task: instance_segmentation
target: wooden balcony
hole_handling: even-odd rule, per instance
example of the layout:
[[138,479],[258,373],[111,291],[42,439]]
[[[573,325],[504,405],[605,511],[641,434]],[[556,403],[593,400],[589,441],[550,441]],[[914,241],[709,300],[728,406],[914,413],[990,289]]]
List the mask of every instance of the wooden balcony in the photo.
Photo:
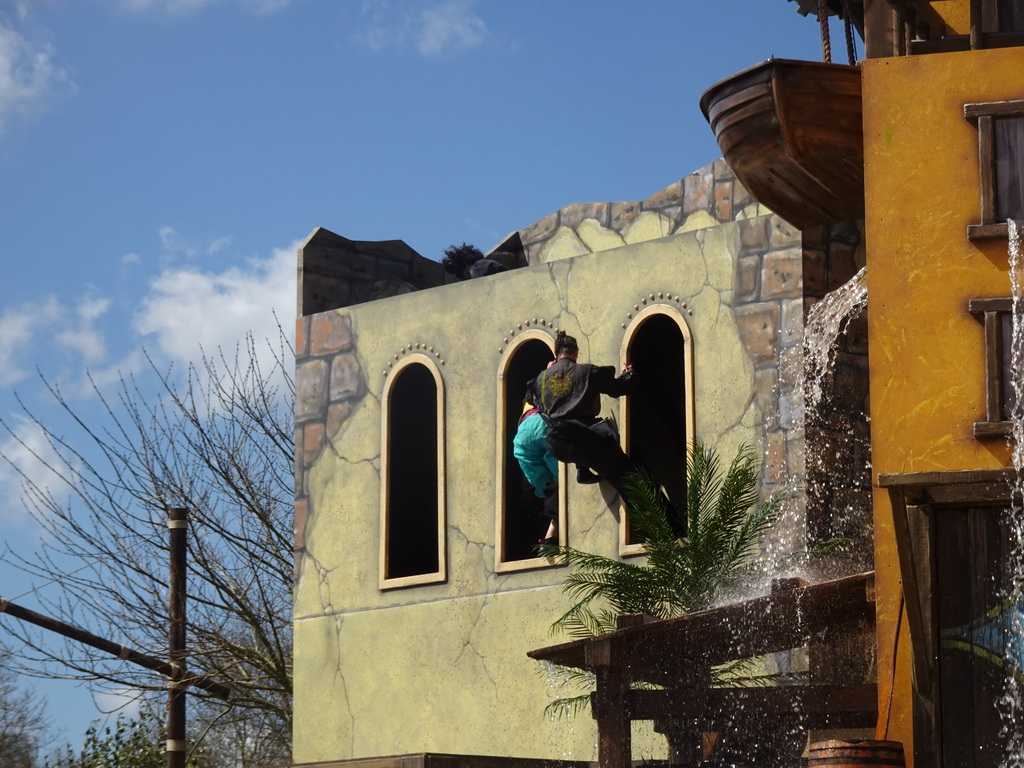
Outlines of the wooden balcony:
[[864,164],[860,72],[856,66],[778,59],[770,59],[711,86],[702,96],[700,106],[714,133],[724,157],[740,181],[757,200],[801,230],[825,223],[861,219],[864,215]]

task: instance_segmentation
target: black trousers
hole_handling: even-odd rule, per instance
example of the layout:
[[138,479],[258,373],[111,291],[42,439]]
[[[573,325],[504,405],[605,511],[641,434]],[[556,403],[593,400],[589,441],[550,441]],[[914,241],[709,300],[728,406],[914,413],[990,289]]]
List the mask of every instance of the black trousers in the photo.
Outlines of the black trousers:
[[620,448],[617,440],[610,436],[598,434],[586,427],[576,424],[559,422],[550,426],[547,436],[547,446],[554,457],[560,461],[574,464],[578,467],[588,467],[622,493],[622,478],[635,470],[633,462]]

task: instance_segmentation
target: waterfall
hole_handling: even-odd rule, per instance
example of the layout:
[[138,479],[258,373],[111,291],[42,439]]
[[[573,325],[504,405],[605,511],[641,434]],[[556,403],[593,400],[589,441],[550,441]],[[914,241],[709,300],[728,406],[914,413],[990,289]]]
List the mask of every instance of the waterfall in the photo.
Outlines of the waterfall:
[[804,395],[806,411],[813,411],[819,404],[823,396],[823,381],[833,368],[833,363],[838,347],[837,341],[846,330],[852,320],[860,315],[867,303],[867,291],[866,268],[862,268],[857,274],[841,287],[827,294],[809,309],[805,331]]
[[[1009,220],[1008,225],[1008,243],[1009,273],[1012,301],[1012,328],[1010,348],[1010,381],[1005,384],[1011,387],[1015,397],[1008,417],[1011,423],[1009,446],[1015,474],[1010,502],[1009,517],[1010,536],[1015,545],[1008,567],[1007,601],[1016,603],[1016,610],[1007,611],[1004,642],[1005,670],[1019,669],[1020,660],[1013,658],[1021,649],[1024,638],[1024,245],[1021,240],[1024,233],[1024,221]],[[1024,768],[1024,702],[1021,691],[1021,682],[1008,673],[1000,707],[1003,729],[1007,736],[1007,750],[1000,768]]]

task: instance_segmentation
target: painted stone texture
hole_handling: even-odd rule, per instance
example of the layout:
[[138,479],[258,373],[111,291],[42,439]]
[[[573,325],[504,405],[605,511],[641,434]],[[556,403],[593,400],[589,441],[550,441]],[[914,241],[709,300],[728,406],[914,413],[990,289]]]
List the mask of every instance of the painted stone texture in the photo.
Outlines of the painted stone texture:
[[529,263],[533,264],[574,257],[585,253],[602,251],[636,243],[771,213],[755,202],[723,161],[719,160],[700,169],[642,201],[577,204],[569,205],[520,231],[519,235]]
[[[1009,457],[1005,439],[977,440],[971,426],[985,417],[984,329],[966,311],[969,299],[1009,296],[1007,240],[969,241],[966,226],[978,223],[980,194],[977,127],[964,118],[964,104],[1024,98],[1020,75],[1024,68],[1024,48],[1005,48],[865,61],[863,71],[867,219],[866,232],[872,255],[868,274],[870,303],[872,454],[876,474],[1008,467]],[[877,564],[878,648],[892,648],[900,601],[900,581],[890,502],[886,492],[875,494],[875,557]],[[909,643],[904,622],[896,673],[889,737],[913,743]],[[879,654],[879,680],[894,679],[888,654]],[[928,99],[920,99],[922,84],[927,84]]]
[[[763,447],[766,492],[803,476],[806,431],[795,383],[800,367],[805,307],[852,274],[859,258],[860,229],[849,225],[802,235],[751,201],[720,160],[643,202],[570,206],[519,232],[533,266],[475,280],[418,290],[300,318],[297,367],[295,749],[296,762],[430,751],[593,760],[597,731],[588,717],[553,722],[543,718],[543,706],[558,694],[526,652],[552,643],[548,625],[569,606],[560,586],[566,571],[556,566],[502,573],[495,570],[497,376],[502,353],[520,326],[551,335],[560,328],[580,339],[582,361],[618,365],[625,327],[638,306],[660,305],[686,323],[693,341],[695,433],[729,457],[743,442]],[[382,395],[391,370],[407,355],[425,351],[433,356],[443,381],[445,401],[447,580],[443,583],[383,591],[378,588],[381,501]],[[613,556],[618,552],[618,505],[609,488],[569,483],[567,539],[572,546]],[[636,753],[656,757],[664,752],[664,740],[648,731],[637,737]],[[801,499],[793,523],[802,538],[807,526]],[[604,414],[618,415],[616,401],[605,398]]]

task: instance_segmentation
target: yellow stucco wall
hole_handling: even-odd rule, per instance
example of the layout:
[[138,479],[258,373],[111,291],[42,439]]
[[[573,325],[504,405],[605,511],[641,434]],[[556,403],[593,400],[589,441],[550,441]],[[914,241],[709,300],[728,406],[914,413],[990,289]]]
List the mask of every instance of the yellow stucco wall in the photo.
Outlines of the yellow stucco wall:
[[[367,393],[307,475],[312,509],[306,530],[295,603],[295,761],[299,762],[425,751],[595,760],[596,730],[588,714],[567,722],[545,720],[543,707],[555,695],[538,665],[525,652],[561,640],[548,635],[548,626],[569,604],[560,587],[564,568],[494,573],[496,375],[505,337],[518,323],[543,319],[579,338],[582,360],[616,365],[627,315],[643,297],[662,292],[681,299],[663,301],[681,310],[694,338],[696,434],[729,456],[741,442],[759,444],[762,418],[753,398],[754,369],[729,307],[740,244],[739,225],[731,222],[715,229],[681,234],[338,310],[350,317]],[[448,582],[383,592],[378,589],[381,399],[387,362],[404,347],[419,342],[437,349],[446,395]],[[570,484],[568,538],[572,546],[613,556],[617,553],[617,507],[608,505],[606,487]],[[636,756],[657,757],[664,753],[661,738],[647,734],[633,747]],[[610,398],[604,412],[618,413]]]
[[[964,103],[1024,98],[1024,50],[1018,48],[863,61],[863,82],[871,377],[872,456],[875,474],[1007,466],[1009,458],[1004,440],[979,441],[972,436],[972,424],[985,419],[985,386],[982,326],[966,312],[969,298],[1009,296],[1006,240],[969,242],[966,225],[978,222],[980,196],[976,127],[962,116]],[[900,584],[888,495],[875,489],[879,688],[882,699],[888,694]],[[904,625],[898,656],[895,692],[888,736],[912,744],[912,720],[909,673],[909,644]]]
[[933,0],[930,5],[946,24],[946,34],[968,34],[970,30],[970,3],[963,0]]

